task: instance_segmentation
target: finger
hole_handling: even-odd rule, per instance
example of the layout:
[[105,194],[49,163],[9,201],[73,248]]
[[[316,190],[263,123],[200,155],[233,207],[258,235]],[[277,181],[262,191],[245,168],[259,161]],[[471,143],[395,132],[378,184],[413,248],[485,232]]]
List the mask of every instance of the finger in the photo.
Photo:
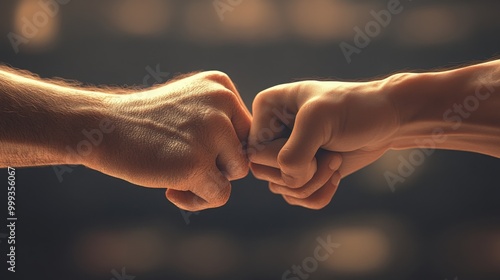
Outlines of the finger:
[[166,198],[179,208],[184,210],[193,212],[203,210],[211,207],[210,206],[209,203],[201,198],[190,191],[183,191],[171,189],[167,189],[166,194]]
[[253,146],[251,152],[249,150],[248,154],[250,161],[258,164],[276,168],[280,168],[277,161],[278,155],[280,151],[286,142],[288,140],[284,138],[280,138],[269,142],[261,143]]
[[248,138],[252,121],[252,117],[246,106],[241,99],[238,94],[236,94],[239,99],[238,103],[233,106],[232,114],[231,114],[230,118],[234,128],[236,135],[240,142],[246,142]]
[[200,174],[197,178],[196,182],[190,182],[191,186],[190,191],[182,191],[171,189],[166,190],[166,197],[174,204],[180,208],[190,211],[199,211],[204,209],[220,207],[226,203],[230,197],[231,187],[230,183],[226,177],[222,174],[215,165],[206,172]]
[[323,150],[319,151],[317,156],[318,164],[318,171],[314,174],[313,178],[302,187],[298,188],[290,188],[282,184],[277,184],[277,183],[269,185],[270,189],[273,193],[277,193],[288,196],[296,198],[303,199],[310,197],[314,193],[324,186],[332,176],[334,172],[338,170],[342,162],[342,158],[340,154]]
[[[227,74],[219,71],[207,71],[206,74],[207,76],[218,83],[223,87],[228,90],[232,92],[231,98],[234,98],[230,104],[229,116],[234,127],[237,135],[240,142],[246,141],[248,138],[252,117],[248,109],[240,95],[234,83]],[[218,104],[223,106],[226,104]]]
[[224,119],[220,121],[218,127],[214,142],[215,150],[218,151],[215,163],[224,176],[230,181],[240,179],[244,177],[248,174],[249,166],[248,158],[238,137],[234,128],[228,118],[224,117]]
[[270,182],[281,185],[285,184],[281,176],[281,172],[279,169],[267,166],[251,163],[250,165],[252,172],[256,178],[262,180]]
[[309,197],[305,199],[301,199],[289,196],[282,195],[286,202],[292,205],[300,206],[311,209],[318,210],[323,208],[329,204],[335,193],[338,188],[340,182],[341,176],[338,172],[335,172],[325,185]]
[[290,188],[298,188],[302,186],[312,178],[317,169],[317,162],[315,156],[324,141],[322,123],[317,121],[305,104],[301,109],[296,116],[295,124],[290,137],[283,147],[278,156],[278,162],[282,173],[283,179]]
[[280,85],[260,92],[255,98],[252,105],[253,117],[252,124],[250,129],[249,142],[251,146],[261,143],[268,142],[280,138],[288,136],[289,129],[293,127],[297,105],[293,104],[295,99],[291,93],[290,86],[286,85]]
[[240,179],[244,177],[248,174],[249,168],[249,162],[247,157],[243,149],[242,145],[235,132],[233,128],[229,126],[225,129],[221,130],[221,132],[219,136],[221,140],[217,143],[218,147],[218,155],[216,159],[216,164],[218,168],[225,176],[229,181]]

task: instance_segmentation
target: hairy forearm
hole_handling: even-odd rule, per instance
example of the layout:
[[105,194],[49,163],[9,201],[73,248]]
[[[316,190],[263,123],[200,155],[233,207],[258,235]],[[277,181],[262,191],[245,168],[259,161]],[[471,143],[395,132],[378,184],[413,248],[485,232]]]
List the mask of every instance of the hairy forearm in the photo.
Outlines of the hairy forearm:
[[392,142],[391,147],[395,149],[417,148],[431,148],[470,151],[500,157],[500,60],[480,64],[450,71],[418,74],[399,74],[392,77],[387,80],[389,98],[392,100],[399,113],[400,119],[400,127]]
[[102,117],[102,107],[103,93],[93,92],[62,85],[44,82],[26,75],[21,75],[10,69],[0,68],[0,167],[11,166],[33,166],[59,164],[81,164],[76,158],[68,157],[65,146],[73,147],[82,138],[81,133],[82,129],[95,127],[99,125],[99,121]]

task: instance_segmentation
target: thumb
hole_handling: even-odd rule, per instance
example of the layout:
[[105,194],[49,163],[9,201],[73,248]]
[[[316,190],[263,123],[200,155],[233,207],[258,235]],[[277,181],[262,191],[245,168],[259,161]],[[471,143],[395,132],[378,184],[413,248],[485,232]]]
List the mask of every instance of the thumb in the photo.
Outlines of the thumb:
[[317,169],[317,163],[315,155],[323,143],[324,136],[322,127],[323,123],[319,121],[312,115],[313,111],[307,105],[299,110],[290,136],[278,155],[278,164],[282,174],[282,178],[289,188],[297,188],[301,187],[309,181],[314,175]]

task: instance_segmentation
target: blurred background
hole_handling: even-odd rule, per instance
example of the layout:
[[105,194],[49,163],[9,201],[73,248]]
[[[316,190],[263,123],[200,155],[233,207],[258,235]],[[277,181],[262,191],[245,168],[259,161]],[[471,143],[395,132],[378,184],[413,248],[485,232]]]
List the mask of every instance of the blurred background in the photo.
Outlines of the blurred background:
[[[1,279],[129,279],[420,279],[500,279],[500,160],[483,155],[449,151],[436,151],[425,157],[403,181],[390,185],[384,175],[397,170],[402,161],[422,151],[401,151],[389,153],[372,165],[344,179],[330,205],[319,212],[287,205],[282,198],[269,192],[266,183],[249,176],[234,183],[230,202],[222,208],[195,213],[182,212],[165,199],[163,190],[145,189],[82,167],[52,167],[19,169],[17,173],[17,273]],[[90,84],[150,86],[167,81],[178,73],[200,70],[220,70],[230,74],[249,108],[257,92],[274,85],[306,78],[345,80],[359,80],[381,77],[400,71],[421,71],[453,67],[494,58],[500,50],[500,1],[362,0],[226,0],[206,1],[184,0],[20,0],[0,1],[0,63],[31,71],[43,77],[60,77]],[[311,260],[320,243],[317,238],[341,244],[323,261]],[[400,12],[380,24],[374,14],[397,2]],[[7,241],[0,239],[1,274],[6,272]],[[369,41],[361,47],[355,45],[356,27],[368,34]],[[308,267],[302,274],[284,273],[294,265]],[[356,47],[356,52],[345,56],[341,44]],[[7,170],[0,170],[0,182],[7,182]],[[8,193],[5,189],[0,194],[4,202]],[[8,230],[1,226],[0,236]],[[7,211],[1,210],[3,222]]]

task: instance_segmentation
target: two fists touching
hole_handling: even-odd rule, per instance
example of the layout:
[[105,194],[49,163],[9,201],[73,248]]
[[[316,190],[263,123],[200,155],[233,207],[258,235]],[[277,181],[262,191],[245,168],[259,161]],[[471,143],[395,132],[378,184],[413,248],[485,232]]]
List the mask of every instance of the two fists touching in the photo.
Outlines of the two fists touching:
[[389,149],[403,149],[416,148],[472,151],[500,158],[499,107],[500,60],[441,72],[395,74],[384,79],[357,83],[306,81],[280,85],[262,91],[254,98],[252,117],[227,74],[215,71],[200,73],[147,91],[125,95],[110,95],[105,101],[109,119],[116,124],[116,131],[99,149],[98,157],[84,163],[90,167],[143,186],[167,188],[166,197],[181,208],[193,211],[221,206],[229,199],[231,186],[230,181],[245,177],[250,169],[257,178],[268,181],[271,192],[282,195],[288,203],[318,210],[330,202],[342,178],[374,162]]
[[98,155],[84,165],[142,186],[158,188],[167,188],[166,197],[178,207],[192,211],[223,206],[229,198],[231,189],[230,181],[246,177],[250,167],[257,178],[269,181],[269,188],[274,193],[282,195],[288,203],[315,209],[322,208],[328,204],[343,177],[372,162],[382,155],[389,146],[383,140],[394,131],[396,123],[391,105],[376,90],[374,85],[308,81],[276,86],[258,94],[253,104],[253,119],[228,76],[220,72],[212,71],[197,74],[148,91],[126,95],[115,95],[107,100],[109,118],[116,126],[116,130],[99,150]]
[[79,87],[59,81],[44,80],[20,71],[0,66],[0,167],[13,166],[18,167],[69,164],[82,164],[104,173],[142,186],[167,189],[165,197],[181,208],[193,211],[222,206],[230,197],[231,181],[245,177],[251,169],[256,177],[268,181],[271,192],[282,195],[288,203],[314,209],[322,208],[330,202],[342,178],[375,161],[387,150],[412,148],[461,150],[480,153],[500,158],[500,82],[500,59],[484,63],[442,72],[396,74],[382,80],[359,83],[306,81],[275,86],[259,93],[253,103],[253,117],[247,109],[229,77],[223,73],[214,71],[200,73],[145,90]]

